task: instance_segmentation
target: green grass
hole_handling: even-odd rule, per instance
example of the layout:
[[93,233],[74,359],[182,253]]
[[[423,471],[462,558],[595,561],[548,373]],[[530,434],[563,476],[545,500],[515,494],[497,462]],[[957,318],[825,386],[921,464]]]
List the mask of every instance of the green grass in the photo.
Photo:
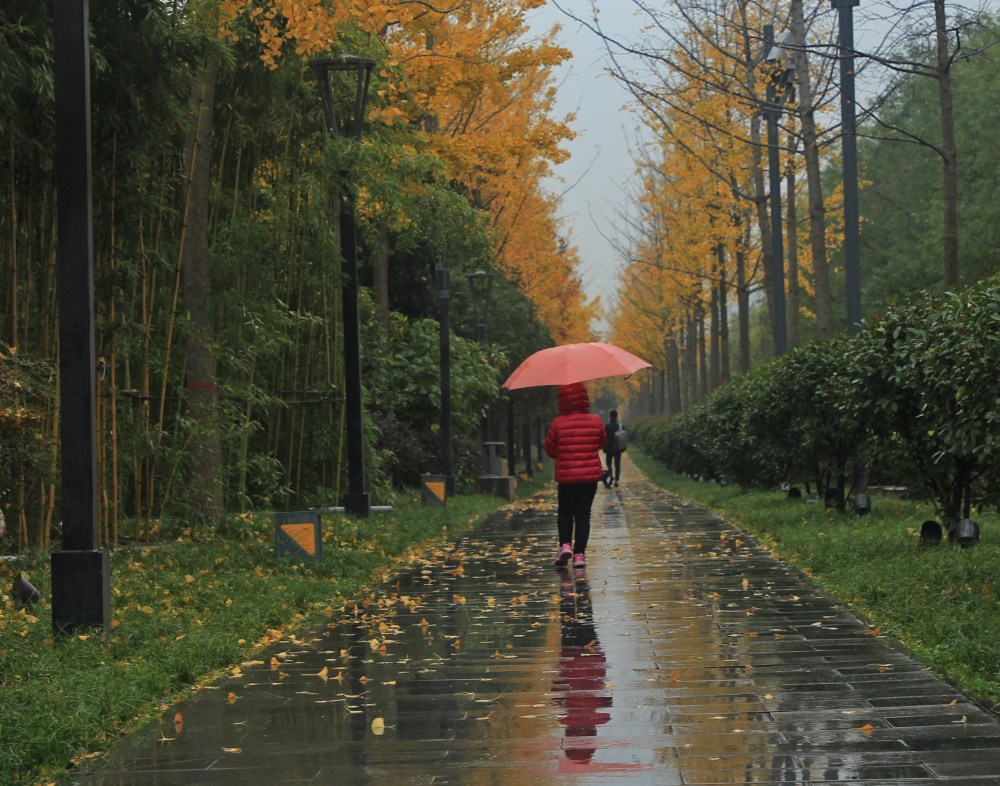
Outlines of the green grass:
[[[104,751],[118,736],[157,715],[172,702],[226,668],[246,660],[276,638],[331,610],[437,543],[453,539],[504,503],[500,499],[482,496],[456,496],[444,507],[421,505],[418,495],[396,502],[393,512],[373,512],[368,519],[325,517],[322,564],[275,558],[272,515],[266,513],[237,515],[218,527],[163,532],[156,547],[125,548],[112,553],[112,633],[106,638],[95,633],[58,637],[52,635],[48,553],[28,553],[15,563],[0,562],[0,786],[19,786],[56,781],[69,767]],[[17,609],[8,593],[17,572],[41,590],[42,602],[28,609]],[[550,477],[551,471],[517,487],[520,499],[537,492]]]
[[872,496],[873,515],[861,518],[825,510],[823,505],[788,499],[780,491],[750,491],[737,487],[697,482],[669,472],[637,450],[630,456],[655,484],[713,510],[757,537],[763,544],[832,597],[851,607],[858,616],[900,642],[917,658],[987,707],[1000,708],[1000,517],[994,511],[973,514],[981,529],[981,543],[963,550],[945,541],[937,547],[920,546],[919,533],[922,521],[935,518],[930,508],[911,501]]

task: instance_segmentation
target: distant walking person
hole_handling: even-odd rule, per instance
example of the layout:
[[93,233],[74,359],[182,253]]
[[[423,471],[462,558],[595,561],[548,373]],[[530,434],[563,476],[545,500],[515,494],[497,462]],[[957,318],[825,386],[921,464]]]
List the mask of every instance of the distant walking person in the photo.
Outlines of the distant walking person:
[[583,568],[586,564],[585,554],[590,532],[591,508],[603,470],[600,454],[606,443],[606,430],[599,416],[589,412],[589,395],[582,382],[559,386],[557,399],[560,415],[553,420],[547,432],[544,449],[555,461],[555,479],[557,483],[557,521],[560,546],[555,561],[556,566],[563,567],[572,558],[574,567]]
[[617,410],[610,410],[609,415],[609,421],[605,424],[606,436],[606,445],[604,449],[607,469],[607,474],[612,478],[615,488],[619,485],[621,465],[621,455],[627,447],[627,433],[623,424],[619,422]]

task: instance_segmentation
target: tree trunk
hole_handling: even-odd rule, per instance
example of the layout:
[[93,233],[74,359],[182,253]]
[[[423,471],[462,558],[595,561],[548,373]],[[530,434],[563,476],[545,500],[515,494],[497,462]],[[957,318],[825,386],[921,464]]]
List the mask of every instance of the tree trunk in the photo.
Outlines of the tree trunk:
[[744,250],[738,250],[736,257],[737,289],[739,335],[739,370],[744,373],[749,371],[751,367],[750,328],[750,297],[749,288],[746,278],[746,259]]
[[719,323],[720,385],[730,381],[730,359],[727,281],[725,259],[725,248],[721,243],[718,248],[719,280],[718,285]]
[[[811,83],[805,48],[798,47],[793,52],[798,93],[799,115],[806,171],[809,210],[810,242],[818,333],[822,337],[830,337],[834,333],[826,242],[826,225],[819,150],[815,122],[815,110],[812,102]],[[802,0],[792,0],[790,8],[792,30],[794,41],[800,43],[805,41],[805,31]]]
[[679,414],[682,410],[682,400],[680,366],[680,354],[676,337],[672,334],[665,338],[667,363],[667,414],[672,415]]
[[799,272],[797,246],[797,230],[796,179],[794,169],[790,167],[786,176],[787,190],[787,251],[788,297],[788,342],[790,350],[800,345],[800,303]]
[[[765,184],[763,153],[767,144],[761,139],[761,115],[757,114],[751,121],[751,176],[754,189],[753,202],[755,206],[764,271],[771,271],[773,267],[772,235],[768,207],[769,192]],[[774,283],[771,275],[765,275],[765,290],[768,312],[774,324],[773,316],[776,310]]]
[[699,370],[697,396],[697,401],[701,402],[706,398],[709,391],[709,371],[707,359],[707,343],[705,333],[705,314],[700,301],[695,310],[695,322]]
[[215,86],[218,62],[210,57],[199,80],[193,87],[191,100],[192,126],[187,143],[185,159],[187,176],[182,257],[184,306],[189,324],[185,351],[186,395],[188,409],[193,422],[191,434],[189,491],[194,512],[210,521],[218,521],[224,512],[221,473],[221,448],[216,375],[217,363],[212,346],[211,285],[209,246],[210,171]]
[[380,336],[384,340],[388,335],[390,327],[389,279],[388,259],[389,255],[389,233],[387,227],[383,226],[379,229],[377,245],[372,251],[372,255],[374,295]]
[[709,332],[710,354],[710,361],[708,387],[709,392],[713,391],[719,387],[721,375],[721,343],[719,289],[717,282],[720,274],[717,252],[715,275],[710,283],[710,328]]
[[937,59],[936,74],[939,92],[941,135],[941,147],[940,152],[943,162],[943,196],[944,284],[947,289],[959,286],[959,245],[957,204],[958,200],[957,148],[955,136],[953,98],[945,7],[945,0],[934,0]]

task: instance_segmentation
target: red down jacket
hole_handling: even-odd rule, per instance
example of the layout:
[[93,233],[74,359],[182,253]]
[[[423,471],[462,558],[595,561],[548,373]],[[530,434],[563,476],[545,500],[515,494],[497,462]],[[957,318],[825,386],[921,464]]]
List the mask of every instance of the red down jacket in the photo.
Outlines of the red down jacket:
[[544,446],[546,451],[555,461],[555,479],[557,483],[570,484],[596,482],[602,478],[603,466],[599,452],[605,447],[607,438],[603,422],[599,416],[589,413],[589,396],[582,382],[559,386],[557,398],[560,415],[554,419],[548,430]]

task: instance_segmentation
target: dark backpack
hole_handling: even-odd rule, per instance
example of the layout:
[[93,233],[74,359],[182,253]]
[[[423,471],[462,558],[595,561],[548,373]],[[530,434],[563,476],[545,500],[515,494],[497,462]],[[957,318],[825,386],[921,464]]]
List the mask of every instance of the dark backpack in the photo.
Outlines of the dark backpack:
[[623,423],[621,424],[613,437],[614,450],[617,452],[623,452],[627,449],[628,443],[628,433]]

